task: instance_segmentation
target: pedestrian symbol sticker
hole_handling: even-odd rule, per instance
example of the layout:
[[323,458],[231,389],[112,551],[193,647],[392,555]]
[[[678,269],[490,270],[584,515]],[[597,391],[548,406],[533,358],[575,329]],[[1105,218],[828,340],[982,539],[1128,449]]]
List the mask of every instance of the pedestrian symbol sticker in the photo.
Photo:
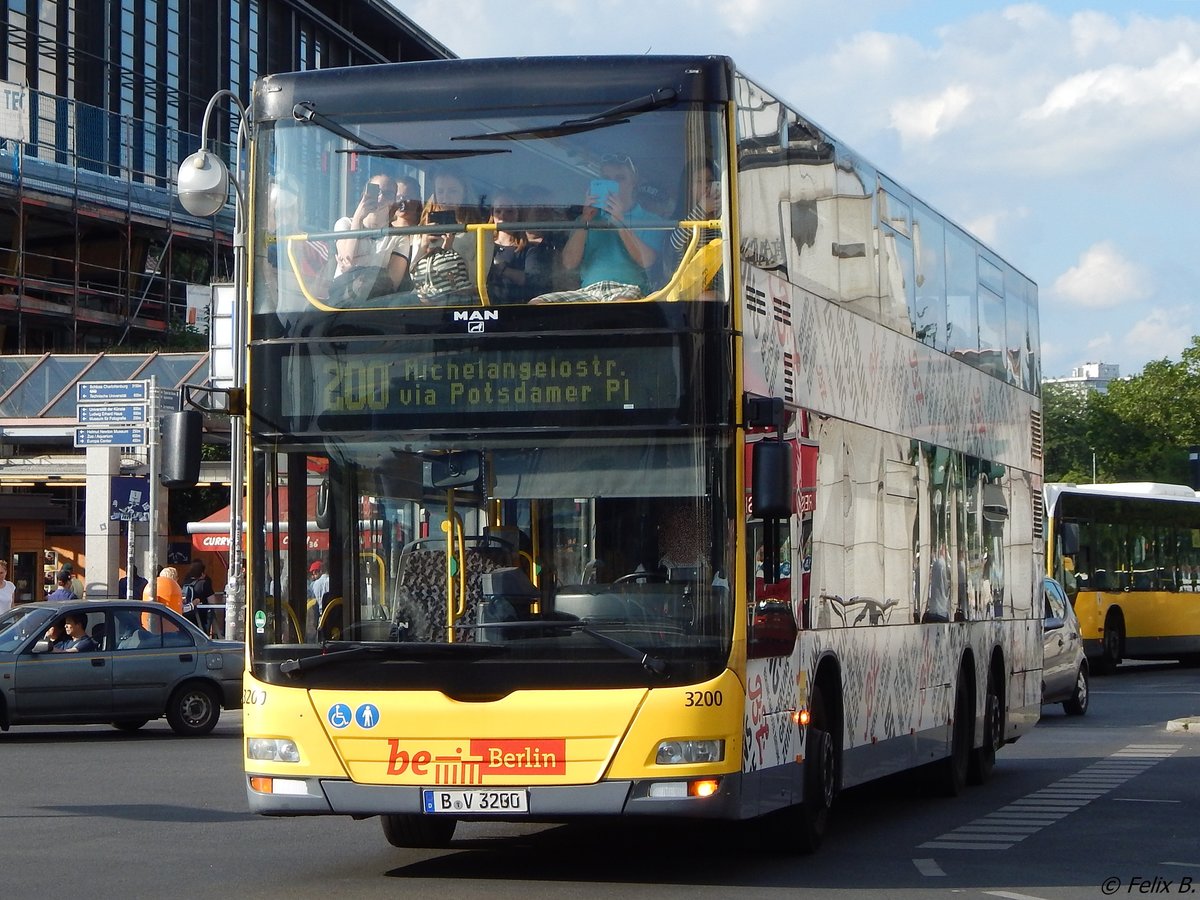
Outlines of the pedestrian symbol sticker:
[[371,729],[379,722],[379,711],[373,704],[361,704],[355,712],[355,720],[360,727],[364,729]]
[[327,716],[328,721],[333,728],[338,729],[343,729],[349,726],[351,722],[351,709],[347,704],[341,703],[337,703],[330,707]]

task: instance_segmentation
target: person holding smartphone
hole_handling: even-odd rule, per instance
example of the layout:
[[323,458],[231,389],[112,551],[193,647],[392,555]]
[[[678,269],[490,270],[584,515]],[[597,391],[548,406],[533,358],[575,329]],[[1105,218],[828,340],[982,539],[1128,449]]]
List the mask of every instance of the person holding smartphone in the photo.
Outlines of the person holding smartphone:
[[[411,240],[407,235],[386,234],[376,237],[359,236],[337,240],[337,256],[334,281],[330,288],[330,300],[362,300],[403,290],[410,266]],[[393,211],[397,194],[396,183],[388,174],[377,174],[370,178],[352,215],[338,220],[334,227],[335,231],[355,231],[387,228],[392,225]]]
[[577,291],[564,291],[540,295],[533,302],[606,301],[639,299],[651,290],[649,272],[659,256],[657,233],[637,225],[660,222],[635,202],[637,172],[633,161],[627,155],[615,154],[601,158],[600,177],[591,182],[577,223],[584,226],[597,221],[612,223],[610,228],[576,228],[562,248],[561,261],[564,270],[578,272],[581,288]]
[[[477,289],[476,280],[477,238],[474,232],[452,226],[463,226],[482,223],[484,219],[478,203],[473,201],[467,180],[453,168],[442,168],[432,176],[432,188],[421,215],[420,224],[430,226],[448,226],[446,231],[429,233],[422,236],[412,262],[415,269],[421,259],[435,252],[452,251],[464,260],[473,288]],[[484,251],[490,253],[491,239],[487,236]]]

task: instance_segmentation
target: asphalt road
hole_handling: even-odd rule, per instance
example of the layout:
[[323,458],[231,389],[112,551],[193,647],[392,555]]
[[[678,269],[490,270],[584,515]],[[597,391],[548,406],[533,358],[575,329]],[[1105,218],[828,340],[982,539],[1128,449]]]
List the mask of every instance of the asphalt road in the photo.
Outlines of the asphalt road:
[[161,722],[130,736],[102,726],[16,729],[0,736],[0,891],[4,896],[313,898],[394,896],[519,898],[562,897],[911,897],[1089,898],[1153,893],[1157,896],[1200,895],[1200,734],[1168,733],[1168,720],[1200,715],[1200,669],[1126,663],[1114,676],[1093,679],[1092,710],[1082,719],[1066,717],[1059,707],[1047,707],[1035,732],[1002,751],[990,782],[953,799],[930,797],[919,777],[907,776],[848,792],[841,797],[833,832],[818,855],[786,857],[759,850],[735,828],[636,823],[560,825],[461,824],[452,849],[441,851],[398,850],[385,843],[377,821],[334,818],[268,820],[247,814],[241,777],[239,716],[227,713],[213,735],[200,739],[178,738]]

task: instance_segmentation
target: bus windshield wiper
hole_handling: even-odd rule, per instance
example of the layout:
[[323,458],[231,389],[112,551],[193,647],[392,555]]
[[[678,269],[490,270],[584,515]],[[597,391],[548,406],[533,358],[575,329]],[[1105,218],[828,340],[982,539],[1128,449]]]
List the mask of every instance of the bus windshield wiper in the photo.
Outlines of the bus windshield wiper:
[[578,125],[591,122],[604,121],[628,115],[651,111],[674,103],[678,95],[672,88],[660,88],[648,96],[636,98],[587,117],[566,120],[560,124],[566,126]]
[[565,624],[612,648],[623,655],[636,660],[647,670],[658,675],[666,675],[669,666],[666,661],[630,644],[624,642],[598,631],[583,623],[563,623],[555,622],[555,626]]
[[627,101],[597,113],[584,117],[564,120],[557,125],[455,136],[450,140],[504,140],[530,138],[535,139],[564,136],[614,125],[628,123],[626,116],[654,110],[674,103],[677,98],[677,92],[670,88],[661,88],[646,96]]
[[432,161],[498,154],[511,153],[512,151],[506,148],[486,149],[411,149],[385,148],[381,149],[336,150],[337,153],[353,153],[359,155],[380,157],[401,160],[419,160]]
[[309,101],[302,101],[295,104],[292,111],[293,117],[296,121],[312,123],[353,143],[360,147],[373,151],[394,151],[399,152],[397,147],[387,144],[378,144],[372,143],[324,115],[316,111],[315,104]]
[[451,136],[451,141],[479,140],[506,140],[539,139],[560,137],[598,129],[618,124],[628,124],[628,119],[597,121],[577,121],[573,123],[562,123],[555,125],[464,135]]
[[304,673],[329,664],[345,662],[372,655],[390,659],[403,658],[417,658],[478,659],[497,656],[509,652],[504,644],[451,643],[374,642],[368,643],[329,642],[324,645],[322,654],[288,659],[279,664],[280,672],[294,678],[299,677]]
[[372,644],[358,644],[347,648],[336,650],[318,655],[285,660],[280,665],[280,672],[292,677],[296,677],[306,671],[336,662],[340,662],[374,653],[382,653],[386,645]]
[[293,106],[293,118],[297,121],[312,123],[353,143],[358,149],[336,151],[342,153],[352,153],[401,160],[416,160],[433,161],[512,152],[506,149],[473,150],[465,149],[401,149],[389,144],[378,144],[368,141],[331,119],[316,111],[315,105],[309,101],[301,101]]

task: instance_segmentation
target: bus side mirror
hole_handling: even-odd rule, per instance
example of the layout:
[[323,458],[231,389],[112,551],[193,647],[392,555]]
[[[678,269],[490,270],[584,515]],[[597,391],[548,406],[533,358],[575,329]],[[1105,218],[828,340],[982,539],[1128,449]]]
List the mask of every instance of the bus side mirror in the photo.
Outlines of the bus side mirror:
[[792,473],[793,469],[791,446],[784,441],[764,440],[752,444],[752,474],[751,509],[754,517],[766,520],[788,519],[792,513]]
[[194,487],[199,480],[203,434],[202,430],[203,420],[201,413],[194,410],[186,410],[168,414],[163,417],[162,431],[160,483],[169,488]]

